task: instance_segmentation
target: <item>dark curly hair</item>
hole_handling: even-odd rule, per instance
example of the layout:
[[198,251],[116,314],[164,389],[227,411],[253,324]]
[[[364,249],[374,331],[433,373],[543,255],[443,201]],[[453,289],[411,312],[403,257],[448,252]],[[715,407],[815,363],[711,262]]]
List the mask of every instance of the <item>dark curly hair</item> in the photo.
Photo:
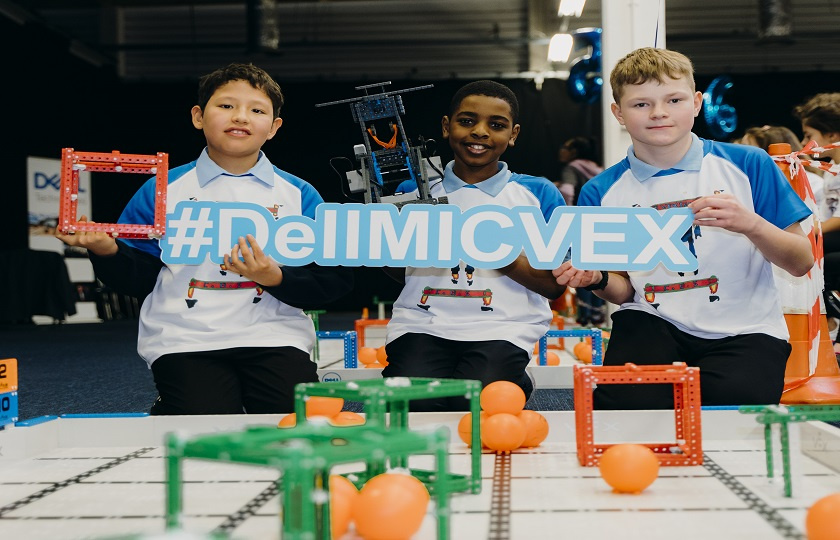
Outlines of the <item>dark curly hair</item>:
[[478,95],[499,98],[505,101],[510,105],[512,117],[514,124],[518,122],[519,114],[519,104],[515,95],[511,89],[504,85],[490,80],[479,80],[467,84],[461,87],[454,95],[450,103],[448,114],[451,117],[458,108],[463,100],[469,96]]

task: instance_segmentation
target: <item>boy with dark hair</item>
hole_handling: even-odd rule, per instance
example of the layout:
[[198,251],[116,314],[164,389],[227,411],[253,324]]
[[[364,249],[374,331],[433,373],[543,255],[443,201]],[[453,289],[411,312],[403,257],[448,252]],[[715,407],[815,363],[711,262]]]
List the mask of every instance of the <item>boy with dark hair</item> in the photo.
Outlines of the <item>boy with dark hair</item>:
[[[700,139],[690,132],[702,103],[702,94],[695,90],[691,60],[677,52],[643,47],[626,55],[615,67],[610,78],[615,102],[611,110],[620,124],[626,127],[633,143],[626,158],[583,186],[579,199],[580,206],[652,207],[656,208],[689,207],[696,218],[684,237],[696,254],[699,270],[685,275],[659,267],[647,272],[606,272],[574,269],[568,261],[553,271],[559,284],[594,290],[599,297],[622,306],[613,316],[613,327],[604,365],[686,363],[700,368],[702,404],[707,405],[766,404],[780,402],[786,364],[791,348],[772,273],[771,262],[797,277],[809,272],[814,263],[809,242],[799,223],[811,214],[768,155],[761,149]],[[604,385],[595,391],[596,408],[673,408],[673,391],[669,385]]]
[[[340,297],[352,288],[352,273],[345,268],[281,267],[265,255],[251,235],[237,240],[221,267],[207,260],[200,265],[166,265],[160,260],[161,248],[158,241],[117,240],[104,233],[84,233],[58,236],[68,244],[88,248],[98,278],[116,290],[145,300],[140,313],[138,352],[150,365],[159,394],[151,414],[198,414],[277,413],[293,411],[294,386],[298,383],[318,381],[316,367],[309,357],[316,338],[312,321],[300,308],[313,307]],[[301,214],[314,219],[316,206],[324,201],[313,187],[305,181],[273,166],[260,149],[281,127],[282,90],[268,73],[250,64],[233,64],[202,77],[199,86],[199,104],[191,108],[193,125],[203,131],[208,145],[196,161],[168,171],[167,214],[173,211],[178,202],[187,200],[256,203],[271,209],[279,217]],[[121,215],[119,223],[153,223],[155,188],[153,177],[135,194]]]
[[[450,269],[406,268],[404,274],[405,286],[394,306],[388,329],[386,350],[389,364],[383,371],[384,377],[407,376],[480,380],[484,386],[499,379],[519,384],[529,397],[534,386],[525,370],[536,342],[548,330],[552,315],[547,298],[559,297],[565,288],[555,283],[550,271],[533,269],[521,254],[513,264],[498,270],[478,269],[463,265]],[[513,146],[519,133],[518,102],[510,88],[491,81],[478,81],[466,85],[455,93],[449,112],[442,120],[442,131],[454,153],[454,160],[445,167],[443,179],[431,187],[432,197],[448,196],[448,202],[466,210],[479,205],[537,206],[547,220],[555,208],[565,205],[561,195],[547,179],[510,172],[500,157],[509,146]],[[466,399],[451,399],[412,401],[413,410],[447,410],[468,408]],[[423,294],[429,290],[441,291],[439,295]]]

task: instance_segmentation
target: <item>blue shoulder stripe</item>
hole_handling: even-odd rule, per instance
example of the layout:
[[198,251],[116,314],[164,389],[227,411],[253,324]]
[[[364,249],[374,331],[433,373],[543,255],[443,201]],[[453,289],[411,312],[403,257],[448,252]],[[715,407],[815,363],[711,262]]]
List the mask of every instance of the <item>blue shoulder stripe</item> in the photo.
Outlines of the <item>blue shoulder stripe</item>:
[[577,202],[578,206],[601,206],[604,196],[621,177],[630,170],[629,160],[626,157],[616,164],[608,168],[603,172],[595,176],[585,183],[581,189]]
[[313,186],[304,180],[298,177],[280,169],[274,166],[275,173],[286,181],[300,190],[301,194],[301,211],[302,215],[315,220],[315,208],[324,202],[324,200]]
[[534,194],[539,201],[541,211],[546,221],[550,219],[551,215],[556,208],[561,206],[565,206],[565,202],[560,192],[554,184],[544,177],[539,177],[517,173],[511,173],[510,182],[514,182],[519,184],[529,191]]
[[749,181],[756,213],[782,230],[808,217],[812,213],[795,192],[774,161],[764,150],[751,146],[703,140],[704,146],[704,155],[710,154],[731,162],[745,174]]
[[[126,206],[117,223],[140,224],[151,224],[154,220],[155,193],[156,177],[151,177],[143,185],[135,194]],[[161,252],[158,240],[146,240],[124,239],[125,243],[134,248],[158,257]],[[170,185],[195,168],[196,160],[169,170],[166,184]]]

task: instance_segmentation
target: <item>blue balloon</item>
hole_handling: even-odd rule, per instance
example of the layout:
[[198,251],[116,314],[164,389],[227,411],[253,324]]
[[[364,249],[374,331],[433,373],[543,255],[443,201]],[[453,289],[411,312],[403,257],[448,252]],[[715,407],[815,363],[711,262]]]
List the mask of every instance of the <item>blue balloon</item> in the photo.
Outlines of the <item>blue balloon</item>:
[[737,113],[734,107],[725,102],[728,93],[733,87],[733,83],[730,77],[724,75],[716,78],[711,82],[707,90],[703,94],[703,113],[710,132],[716,138],[727,138],[728,135],[734,132],[737,126]]
[[596,103],[600,98],[603,82],[601,73],[602,63],[601,36],[602,28],[587,28],[577,30],[572,34],[576,50],[585,47],[592,47],[591,53],[577,58],[571,65],[569,78],[567,82],[567,90],[570,97],[575,101],[591,104]]

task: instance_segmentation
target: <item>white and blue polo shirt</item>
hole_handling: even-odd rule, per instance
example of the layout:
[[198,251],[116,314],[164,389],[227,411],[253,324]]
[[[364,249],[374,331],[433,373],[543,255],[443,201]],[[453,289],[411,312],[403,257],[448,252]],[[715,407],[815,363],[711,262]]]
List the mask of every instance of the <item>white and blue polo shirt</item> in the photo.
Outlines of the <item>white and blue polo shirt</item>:
[[[462,262],[454,269],[425,268],[406,268],[405,285],[393,308],[393,314],[387,329],[387,343],[407,333],[423,333],[456,341],[506,340],[530,353],[536,343],[548,330],[552,315],[547,299],[494,270],[472,268]],[[466,184],[452,172],[453,161],[445,167],[443,179],[431,186],[431,196],[436,197],[447,196],[449,202],[465,210],[481,205],[497,205],[509,208],[520,206],[537,206],[547,221],[554,209],[565,204],[558,189],[545,178],[511,173],[505,163],[500,162],[498,174],[475,185]]]
[[[153,291],[145,300],[141,309],[137,352],[150,364],[163,354],[245,347],[291,346],[309,353],[312,349],[315,338],[313,322],[302,310],[283,303],[248,280],[207,260],[200,265],[164,265],[159,274]],[[210,159],[205,149],[197,160],[169,171],[167,201],[167,215],[173,211],[178,202],[187,200],[258,203],[278,217],[303,215],[314,219],[316,206],[324,201],[314,188],[303,180],[273,166],[262,152],[256,165],[245,174],[234,175],[227,172]],[[132,198],[119,219],[119,223],[153,223],[155,180],[151,178]],[[158,241],[125,240],[135,248],[159,257],[161,250]]]
[[[635,291],[634,299],[619,308],[640,310],[666,319],[681,330],[698,337],[711,339],[751,333],[763,333],[782,339],[789,339],[773,276],[772,265],[746,236],[715,227],[692,226],[682,238],[697,257],[699,267],[697,272],[681,274],[658,267],[652,271],[628,273]],[[637,159],[631,146],[625,159],[589,181],[582,190],[577,204],[584,206],[675,208],[685,206],[698,197],[721,193],[733,194],[742,205],[781,229],[805,219],[811,212],[798,197],[766,151],[754,147],[702,140],[692,134],[692,146],[680,163],[664,171]]]

